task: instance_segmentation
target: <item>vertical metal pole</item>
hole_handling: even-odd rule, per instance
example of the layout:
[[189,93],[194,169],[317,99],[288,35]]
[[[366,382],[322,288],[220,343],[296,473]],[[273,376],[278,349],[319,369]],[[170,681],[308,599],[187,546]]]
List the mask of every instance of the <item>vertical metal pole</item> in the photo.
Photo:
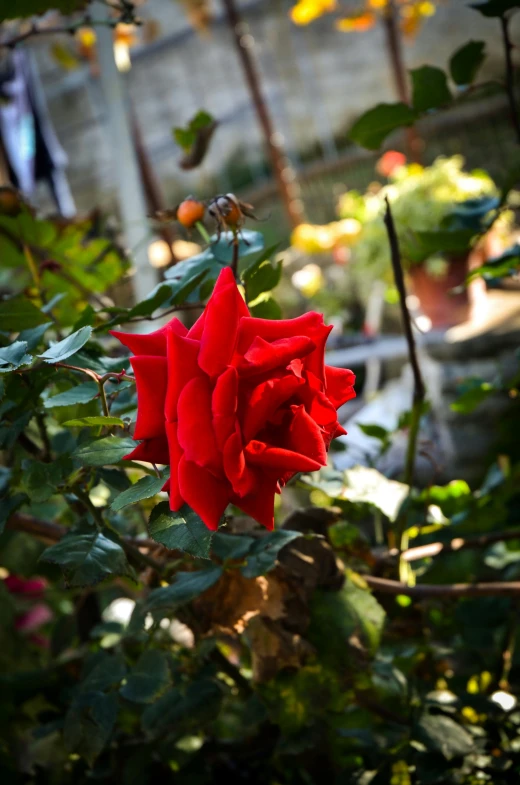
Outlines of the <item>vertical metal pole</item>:
[[252,98],[259,122],[262,128],[282,202],[292,226],[296,228],[304,219],[303,203],[299,197],[299,189],[294,172],[283,152],[279,134],[275,132],[271,117],[261,91],[260,82],[254,61],[250,51],[253,37],[246,35],[246,28],[239,13],[234,0],[223,0],[229,25],[234,36],[234,40]]
[[[112,27],[100,25],[97,29],[97,44],[101,86],[104,94],[109,125],[108,130],[111,154],[117,186],[118,199],[126,244],[129,250],[135,269],[133,280],[134,292],[137,302],[146,296],[157,283],[157,274],[148,261],[146,238],[148,234],[146,203],[135,149],[132,137],[128,105],[125,95],[125,86],[117,69],[114,57]],[[109,20],[109,8],[98,4],[98,14]]]

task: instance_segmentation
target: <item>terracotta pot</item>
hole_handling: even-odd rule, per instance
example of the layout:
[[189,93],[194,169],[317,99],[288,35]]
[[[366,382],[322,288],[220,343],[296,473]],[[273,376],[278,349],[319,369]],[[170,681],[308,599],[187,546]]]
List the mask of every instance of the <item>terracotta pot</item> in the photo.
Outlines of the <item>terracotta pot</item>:
[[451,294],[451,290],[462,285],[465,280],[468,270],[468,254],[458,257],[452,257],[448,262],[446,273],[441,277],[433,276],[428,273],[425,265],[415,265],[408,270],[415,294],[419,299],[422,312],[431,320],[433,328],[447,328],[468,320],[470,316],[470,298],[467,288],[457,294]]

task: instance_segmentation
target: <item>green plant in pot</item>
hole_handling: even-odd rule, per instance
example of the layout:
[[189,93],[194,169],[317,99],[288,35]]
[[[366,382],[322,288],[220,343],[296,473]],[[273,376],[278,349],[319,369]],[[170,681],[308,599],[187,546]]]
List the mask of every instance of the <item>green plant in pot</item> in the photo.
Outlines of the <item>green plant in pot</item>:
[[477,267],[500,252],[507,235],[512,232],[513,212],[505,208],[513,203],[515,195],[504,196],[484,170],[463,171],[464,160],[460,155],[449,158],[438,158],[429,168],[415,164],[399,164],[387,172],[388,183],[382,186],[378,183],[371,184],[366,193],[348,192],[341,197],[338,210],[342,218],[355,217],[361,222],[363,228],[352,250],[353,273],[363,289],[375,278],[389,279],[390,271],[385,231],[381,217],[386,197],[391,202],[402,255],[415,292],[420,301],[422,310],[436,328],[448,327],[466,320],[470,312],[470,294],[466,288],[454,294],[453,290],[464,283],[468,270]]

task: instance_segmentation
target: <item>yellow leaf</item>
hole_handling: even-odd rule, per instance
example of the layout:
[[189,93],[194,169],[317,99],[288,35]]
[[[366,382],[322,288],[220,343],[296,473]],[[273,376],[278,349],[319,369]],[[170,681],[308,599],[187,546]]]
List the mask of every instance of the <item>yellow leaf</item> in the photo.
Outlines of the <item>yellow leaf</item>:
[[299,2],[293,7],[289,13],[292,20],[295,24],[302,26],[306,25],[325,14],[334,11],[337,4],[336,0],[299,0]]
[[370,29],[376,24],[376,15],[372,12],[367,12],[360,15],[348,17],[335,21],[335,28],[342,32],[362,32]]
[[66,70],[73,70],[77,68],[80,63],[70,49],[59,43],[54,43],[51,47],[51,54],[54,59],[60,66]]

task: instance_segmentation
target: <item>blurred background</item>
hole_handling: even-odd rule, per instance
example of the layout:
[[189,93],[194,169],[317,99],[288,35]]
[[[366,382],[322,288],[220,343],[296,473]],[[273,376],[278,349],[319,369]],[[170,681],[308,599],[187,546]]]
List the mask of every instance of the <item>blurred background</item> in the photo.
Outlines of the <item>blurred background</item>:
[[[496,447],[496,424],[507,408],[502,398],[490,395],[490,420],[482,427],[482,412],[453,420],[463,379],[473,379],[477,398],[514,364],[511,353],[520,319],[517,274],[467,281],[468,273],[517,245],[516,141],[504,79],[505,59],[499,23],[459,0],[144,0],[130,4],[117,0],[98,0],[68,19],[53,10],[40,17],[36,36],[29,21],[11,20],[2,25],[2,43],[17,42],[17,47],[4,47],[0,117],[4,184],[15,184],[43,215],[57,212],[64,218],[87,217],[95,231],[108,232],[131,257],[133,273],[109,292],[116,305],[142,300],[159,282],[175,275],[171,267],[201,252],[206,237],[176,221],[176,207],[189,194],[206,201],[220,194],[233,194],[249,206],[247,226],[262,233],[265,245],[283,264],[280,284],[262,314],[293,316],[311,308],[322,311],[334,328],[329,344],[330,362],[356,370],[358,397],[342,414],[350,432],[347,454],[336,459],[342,469],[379,452],[380,443],[357,426],[368,421],[393,432],[412,392],[382,212],[386,195],[392,201],[410,293],[408,300],[437,407],[425,438],[438,447],[440,464],[431,451],[425,459],[423,482],[454,472],[470,480],[479,480],[483,469],[474,456]],[[392,123],[376,139],[363,131],[366,114],[373,106],[410,106],[419,107],[416,123]],[[380,464],[391,477],[399,473],[403,444]],[[518,14],[508,24],[513,42],[520,31]],[[447,224],[459,234],[442,234]]]

